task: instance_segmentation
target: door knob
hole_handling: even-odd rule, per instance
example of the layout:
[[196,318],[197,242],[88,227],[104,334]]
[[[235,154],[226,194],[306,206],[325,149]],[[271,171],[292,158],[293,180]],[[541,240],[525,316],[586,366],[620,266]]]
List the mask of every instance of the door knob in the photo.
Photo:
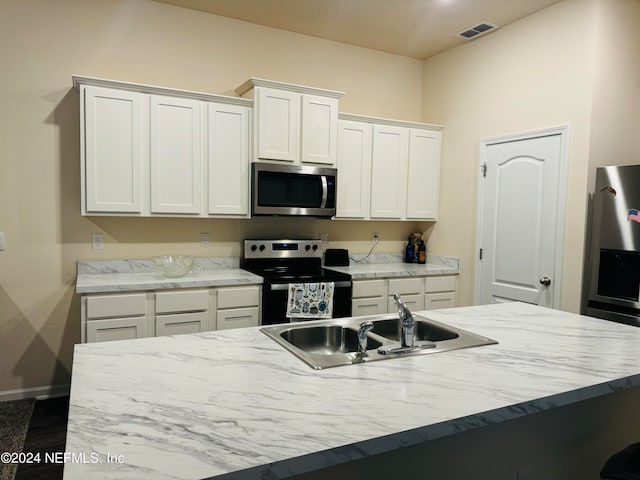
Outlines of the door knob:
[[549,277],[545,276],[541,278],[540,277],[539,283],[545,286],[549,286],[551,284],[551,280]]

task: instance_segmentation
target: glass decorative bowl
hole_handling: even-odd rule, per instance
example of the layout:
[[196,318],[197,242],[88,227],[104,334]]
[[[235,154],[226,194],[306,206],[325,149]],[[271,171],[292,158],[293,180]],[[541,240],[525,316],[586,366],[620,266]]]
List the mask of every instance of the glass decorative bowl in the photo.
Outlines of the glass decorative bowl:
[[184,276],[188,273],[196,273],[202,270],[201,269],[200,265],[195,262],[195,258],[193,256],[171,255],[167,255],[161,256],[152,257],[156,265],[156,270],[165,276],[175,278]]

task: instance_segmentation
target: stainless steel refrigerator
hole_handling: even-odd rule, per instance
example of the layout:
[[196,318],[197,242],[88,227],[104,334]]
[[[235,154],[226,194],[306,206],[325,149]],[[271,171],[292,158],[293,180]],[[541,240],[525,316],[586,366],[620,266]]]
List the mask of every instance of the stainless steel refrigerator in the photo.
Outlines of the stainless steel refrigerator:
[[596,185],[593,202],[593,212],[590,243],[590,254],[587,267],[590,271],[588,295],[586,309],[587,315],[633,325],[640,327],[640,165],[608,167],[596,168]]

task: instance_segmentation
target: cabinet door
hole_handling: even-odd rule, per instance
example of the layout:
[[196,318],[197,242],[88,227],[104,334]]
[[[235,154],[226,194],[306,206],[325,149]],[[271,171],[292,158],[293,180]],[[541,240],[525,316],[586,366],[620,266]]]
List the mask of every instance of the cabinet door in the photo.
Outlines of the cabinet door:
[[142,205],[142,166],[147,153],[143,139],[143,116],[146,97],[138,93],[97,87],[84,86],[84,135],[81,135],[83,142],[84,168],[82,181],[84,186],[83,197],[83,213],[141,213]]
[[358,316],[375,315],[387,313],[387,304],[386,297],[373,297],[371,298],[360,298],[352,300],[352,316]]
[[441,132],[417,129],[410,129],[410,135],[406,215],[407,219],[424,219],[435,220],[437,216],[439,189],[439,176],[441,148]]
[[[402,299],[405,304],[411,311],[415,311],[424,310],[425,306],[425,299],[423,294],[413,294],[409,295],[402,295]],[[394,313],[398,312],[398,307],[393,297],[389,296],[387,300],[387,313]]]
[[147,326],[147,317],[126,317],[122,318],[95,320],[89,320],[86,325],[87,333],[87,342],[97,342],[117,340],[124,340],[148,337]]
[[400,219],[404,217],[406,213],[407,173],[409,140],[409,128],[380,125],[373,125],[373,137],[371,195],[371,218],[389,218]]
[[297,161],[299,156],[300,116],[300,94],[292,92],[260,87],[255,89],[255,106],[257,125],[256,129],[258,153],[258,158],[262,159],[292,162]]
[[251,307],[247,308],[243,308],[224,310],[218,310],[216,318],[217,322],[217,330],[255,326],[259,326],[259,307]]
[[339,122],[338,137],[338,149],[337,168],[338,172],[337,191],[337,209],[336,216],[342,218],[367,218],[369,214],[369,206],[371,175],[372,124],[342,120]]
[[212,214],[245,216],[249,215],[249,111],[247,107],[209,103],[208,111],[208,213]]
[[208,310],[203,312],[186,313],[165,315],[158,315],[156,318],[156,336],[187,334],[203,332],[208,330],[209,316]]
[[202,150],[201,113],[201,102],[195,100],[158,96],[151,96],[150,101],[151,112],[150,123],[151,163],[151,213],[162,214],[176,213],[181,214],[199,214],[201,210],[201,154]]
[[425,304],[424,309],[427,310],[436,309],[451,308],[456,307],[456,292],[447,292],[443,293],[435,293],[425,294]]
[[301,163],[308,163],[335,166],[337,157],[338,117],[338,99],[311,95],[302,95],[301,104]]

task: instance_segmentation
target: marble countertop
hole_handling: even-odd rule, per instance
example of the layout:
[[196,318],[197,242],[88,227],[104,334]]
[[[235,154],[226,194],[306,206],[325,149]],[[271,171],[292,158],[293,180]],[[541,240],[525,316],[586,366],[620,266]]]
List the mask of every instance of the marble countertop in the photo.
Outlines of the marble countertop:
[[[168,278],[157,272],[152,259],[123,260],[79,261],[77,266],[76,292],[80,294],[156,290],[183,288],[195,288],[240,285],[263,284],[263,278],[239,268],[239,258],[234,257],[222,258],[211,258],[205,257],[196,259],[201,271],[178,278]],[[429,254],[425,265],[402,263],[400,254],[376,254],[364,259],[363,263],[352,262],[349,267],[325,267],[332,270],[349,274],[356,279],[459,274],[459,262],[457,258]]]
[[395,254],[378,254],[372,259],[363,263],[351,262],[349,266],[345,267],[326,267],[326,268],[343,273],[350,274],[353,279],[385,278],[417,276],[444,275],[456,275],[460,273],[459,258],[428,254],[426,264],[420,264],[406,263],[402,262],[402,256]]
[[152,260],[111,260],[87,262],[78,262],[77,267],[76,292],[81,294],[96,293],[105,293],[183,288],[215,287],[220,286],[263,284],[263,278],[239,268],[237,259],[229,258],[197,258],[197,262],[200,267],[200,271],[177,278],[170,278],[158,273]]
[[[462,350],[318,370],[314,370],[263,334],[258,327],[186,335],[75,345],[66,451],[87,457],[87,461],[65,463],[64,479],[197,479],[209,477],[252,479],[283,478],[474,429],[640,385],[640,328],[520,303],[510,303],[420,312],[427,317],[495,339],[500,344]],[[108,463],[107,454],[119,460]]]

